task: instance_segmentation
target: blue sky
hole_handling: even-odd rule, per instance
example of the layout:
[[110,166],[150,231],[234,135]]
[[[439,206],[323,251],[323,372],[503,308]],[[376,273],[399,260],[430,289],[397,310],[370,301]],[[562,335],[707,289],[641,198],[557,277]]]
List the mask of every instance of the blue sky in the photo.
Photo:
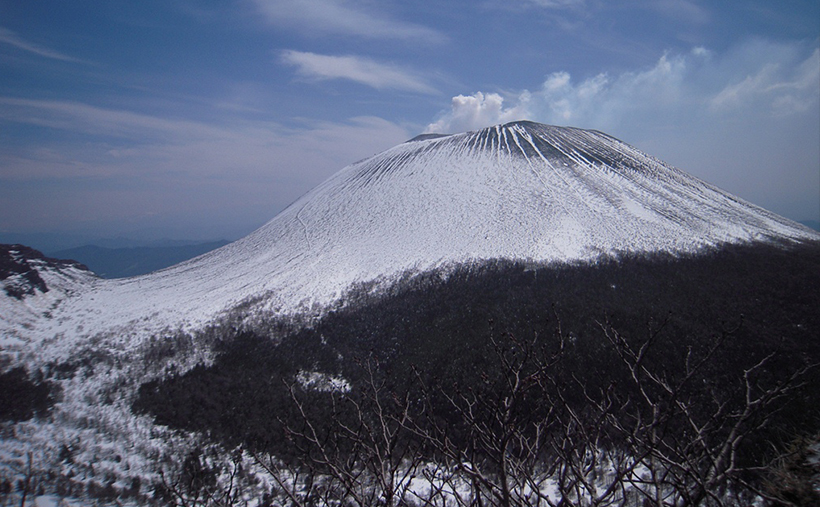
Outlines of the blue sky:
[[58,232],[105,236],[169,237],[183,239],[237,238],[266,222],[299,196],[342,167],[427,131],[458,132],[518,119],[602,130],[743,198],[795,220],[820,220],[820,4],[814,0],[707,2],[676,0],[606,2],[597,0],[418,1],[408,0],[117,0],[70,2],[54,0],[0,0],[0,232]]

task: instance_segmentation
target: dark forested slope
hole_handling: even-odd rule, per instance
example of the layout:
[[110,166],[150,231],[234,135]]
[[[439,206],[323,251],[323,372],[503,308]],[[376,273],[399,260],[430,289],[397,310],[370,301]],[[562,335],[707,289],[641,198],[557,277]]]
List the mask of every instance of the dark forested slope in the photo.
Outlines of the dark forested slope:
[[[697,256],[677,257],[663,254],[649,257],[629,256],[590,264],[538,266],[506,261],[458,268],[446,275],[431,273],[409,277],[389,294],[350,293],[346,307],[331,313],[312,326],[276,340],[250,331],[224,334],[214,365],[198,367],[182,375],[143,385],[133,407],[138,411],[152,413],[160,424],[206,432],[228,442],[275,448],[281,444],[283,421],[292,408],[286,387],[299,371],[317,371],[346,378],[355,388],[362,380],[357,358],[376,357],[388,391],[401,392],[414,385],[414,370],[442,389],[493,385],[502,371],[494,350],[500,336],[515,336],[509,347],[521,339],[552,351],[562,339],[565,349],[561,372],[568,384],[578,381],[590,392],[602,391],[613,384],[627,386],[629,380],[610,341],[614,332],[635,347],[654,339],[643,360],[670,378],[680,376],[687,357],[704,357],[719,343],[711,357],[697,373],[703,393],[733,395],[746,370],[765,359],[764,367],[756,370],[759,386],[773,385],[803,367],[820,362],[820,246],[811,244],[788,248],[769,245],[727,247]],[[820,378],[816,369],[811,369],[800,378],[807,387],[791,397],[770,428],[780,436],[820,430]],[[312,393],[318,415],[324,393]]]

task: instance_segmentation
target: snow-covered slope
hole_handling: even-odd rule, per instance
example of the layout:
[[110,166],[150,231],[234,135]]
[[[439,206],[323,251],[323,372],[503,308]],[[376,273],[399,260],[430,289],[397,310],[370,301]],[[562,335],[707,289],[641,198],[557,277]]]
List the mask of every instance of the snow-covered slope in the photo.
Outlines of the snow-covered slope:
[[451,263],[494,258],[526,259],[544,262],[591,259],[605,253],[666,251],[691,252],[704,246],[758,240],[817,240],[819,234],[715,188],[600,132],[518,122],[450,136],[423,136],[346,167],[249,236],[190,261],[148,275],[122,280],[90,280],[79,294],[63,299],[47,317],[29,323],[25,333],[32,338],[69,337],[114,331],[123,340],[168,328],[196,328],[244,302],[255,311],[291,313],[333,301],[355,282],[387,278],[409,269],[423,270]]
[[0,245],[0,350],[13,348],[32,339],[29,331],[41,319],[50,319],[54,310],[60,306],[63,301],[82,291],[98,277],[78,262],[55,259],[46,257],[39,252],[23,245]]

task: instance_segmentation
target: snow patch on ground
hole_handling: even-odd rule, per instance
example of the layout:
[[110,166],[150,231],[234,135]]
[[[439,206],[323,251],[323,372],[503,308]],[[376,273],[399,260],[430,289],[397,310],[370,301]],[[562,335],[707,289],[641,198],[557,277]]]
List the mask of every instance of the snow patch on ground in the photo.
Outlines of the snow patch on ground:
[[303,389],[325,392],[335,392],[346,393],[350,391],[351,387],[347,380],[339,376],[335,376],[320,372],[313,372],[301,371],[296,375],[296,380]]

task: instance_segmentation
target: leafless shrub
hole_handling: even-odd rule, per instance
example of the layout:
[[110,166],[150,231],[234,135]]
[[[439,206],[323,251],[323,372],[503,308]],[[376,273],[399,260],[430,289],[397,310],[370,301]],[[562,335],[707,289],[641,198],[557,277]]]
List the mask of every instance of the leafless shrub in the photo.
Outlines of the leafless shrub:
[[724,330],[704,352],[689,351],[672,370],[647,359],[658,345],[664,325],[655,326],[644,340],[628,340],[608,323],[600,323],[601,334],[625,380],[589,390],[583,372],[567,371],[566,342],[559,325],[552,340],[521,340],[507,333],[491,339],[499,375],[487,376],[481,385],[433,385],[422,372],[414,371],[414,383],[399,393],[386,390],[375,357],[361,362],[364,381],[351,393],[330,393],[332,423],[319,425],[309,414],[294,385],[289,386],[299,423],[286,425],[288,436],[297,448],[298,462],[286,462],[257,454],[256,460],[271,476],[290,505],[558,506],[573,505],[606,506],[704,506],[741,505],[756,498],[773,504],[782,500],[759,485],[763,467],[741,460],[743,445],[769,423],[783,402],[801,388],[805,367],[773,380],[765,373],[773,358],[769,355],[747,366],[734,386],[710,386],[700,374],[714,359],[715,353],[735,330]]

